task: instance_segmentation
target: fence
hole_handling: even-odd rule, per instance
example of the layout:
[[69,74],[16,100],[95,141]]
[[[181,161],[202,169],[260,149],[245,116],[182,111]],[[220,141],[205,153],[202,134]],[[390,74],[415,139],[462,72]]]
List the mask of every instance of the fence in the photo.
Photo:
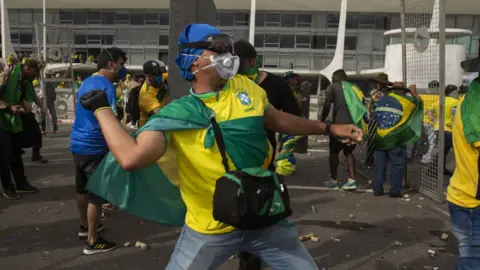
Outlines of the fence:
[[76,93],[72,63],[73,45],[74,36],[72,26],[54,25],[37,23],[35,26],[35,34],[37,45],[36,54],[43,58],[46,66],[41,77],[41,85],[44,101],[44,107],[49,109],[49,117],[46,117],[46,131],[56,131],[58,119],[73,119],[75,112]]
[[409,164],[409,180],[413,181],[420,176],[418,187],[420,192],[438,202],[444,202],[444,156],[445,142],[444,121],[445,81],[445,23],[444,0],[401,0],[402,37],[403,79],[407,85],[415,84],[423,93],[425,115],[424,120],[424,130],[427,135],[429,144],[427,153],[421,156],[415,154],[415,147],[410,146],[413,162]]

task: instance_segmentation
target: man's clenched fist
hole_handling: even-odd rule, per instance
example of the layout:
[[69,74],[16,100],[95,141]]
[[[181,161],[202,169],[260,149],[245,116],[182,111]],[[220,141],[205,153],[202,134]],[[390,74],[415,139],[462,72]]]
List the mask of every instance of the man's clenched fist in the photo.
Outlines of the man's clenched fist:
[[108,102],[106,93],[102,90],[93,90],[80,97],[80,102],[81,106],[87,110],[89,110],[95,112],[99,109],[104,108],[110,108],[110,104]]

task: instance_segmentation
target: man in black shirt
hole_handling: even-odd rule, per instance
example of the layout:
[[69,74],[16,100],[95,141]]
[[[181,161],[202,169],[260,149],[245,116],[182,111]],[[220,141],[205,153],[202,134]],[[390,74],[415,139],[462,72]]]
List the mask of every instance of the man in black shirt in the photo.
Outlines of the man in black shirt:
[[[277,109],[298,116],[302,115],[293,92],[288,83],[283,78],[267,72],[258,70],[257,53],[254,47],[248,41],[240,40],[234,44],[235,54],[239,56],[241,61],[240,68],[238,73],[246,76],[253,80],[266,91],[269,103]],[[248,253],[240,253],[239,256],[240,261],[239,270],[258,270],[262,269],[262,264],[261,260]],[[275,152],[277,148],[277,144],[275,136],[275,132],[267,130],[267,137],[274,150],[272,160],[270,167],[272,170],[275,158]]]
[[[239,40],[234,44],[235,54],[239,56],[241,60],[239,74],[245,75],[253,80],[266,91],[269,103],[277,109],[293,115],[300,116],[301,112],[300,108],[297,104],[295,96],[288,83],[281,77],[258,69],[257,62],[257,53],[254,47],[247,41],[243,40]],[[276,149],[277,143],[275,137],[275,132],[269,131],[267,129],[267,136],[273,148]]]
[[[332,84],[328,86],[325,101],[321,118],[321,121],[325,121],[329,114],[332,102],[334,104],[333,111],[333,124],[353,124],[353,122],[345,99],[344,90],[342,86],[342,81],[347,81],[347,76],[344,70],[338,70],[333,73]],[[347,160],[349,175],[349,179],[341,188],[345,190],[356,190],[355,171],[355,158],[353,152],[355,145],[342,143],[341,139],[331,135],[329,145],[330,154],[329,159],[331,179],[325,183],[330,188],[337,189],[341,187],[337,181],[337,171],[339,163],[339,155],[342,149]]]

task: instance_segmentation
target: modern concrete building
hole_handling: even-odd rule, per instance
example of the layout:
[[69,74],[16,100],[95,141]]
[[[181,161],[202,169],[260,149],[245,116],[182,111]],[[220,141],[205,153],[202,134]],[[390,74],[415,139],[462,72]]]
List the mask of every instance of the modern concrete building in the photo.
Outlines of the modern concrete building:
[[[166,61],[168,53],[169,0],[138,0],[134,1],[116,0],[46,0],[47,23],[74,26],[73,47],[75,52],[95,55],[104,47],[117,46],[128,52],[130,64],[135,65],[142,64],[145,59],[158,58]],[[300,0],[257,0],[255,39],[255,46],[264,58],[264,67],[271,69],[290,69],[320,71],[327,67],[332,60],[337,44],[341,1],[335,0],[316,1]],[[351,71],[385,68],[386,45],[397,44],[401,41],[400,36],[390,32],[400,28],[399,0],[349,0],[347,9],[343,64],[344,69]],[[12,46],[18,52],[30,53],[36,50],[34,23],[42,21],[42,0],[4,0],[8,11]],[[478,39],[480,35],[480,0],[462,0],[460,1],[445,1],[447,14],[446,27],[470,30],[473,35],[449,35],[446,43],[464,45],[467,57],[478,55]],[[250,1],[226,0],[216,0],[217,10],[217,25],[236,39],[248,39]]]

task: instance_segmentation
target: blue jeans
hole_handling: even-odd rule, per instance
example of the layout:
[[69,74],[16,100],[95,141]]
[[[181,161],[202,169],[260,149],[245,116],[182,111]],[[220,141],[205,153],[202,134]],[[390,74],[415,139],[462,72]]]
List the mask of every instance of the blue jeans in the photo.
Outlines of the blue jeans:
[[406,163],[405,148],[403,147],[386,150],[381,150],[377,149],[375,152],[375,178],[373,184],[373,191],[378,194],[384,193],[383,186],[386,181],[387,177],[387,171],[389,163],[391,163],[390,178],[391,185],[390,194],[398,195],[403,191],[402,182],[404,175],[405,161]]
[[458,240],[459,242],[459,254],[455,270],[476,270],[480,269],[480,207],[474,208],[473,209],[465,208],[449,203],[449,209],[451,220],[452,231]]
[[313,270],[318,269],[313,259],[304,246],[299,240],[296,227],[277,224],[266,228],[258,230],[238,230],[228,233],[216,235],[209,235],[196,232],[185,225],[182,230],[166,270],[203,270],[216,269],[220,266],[232,256],[240,252],[248,252],[263,260],[267,264],[274,269],[292,269]]

